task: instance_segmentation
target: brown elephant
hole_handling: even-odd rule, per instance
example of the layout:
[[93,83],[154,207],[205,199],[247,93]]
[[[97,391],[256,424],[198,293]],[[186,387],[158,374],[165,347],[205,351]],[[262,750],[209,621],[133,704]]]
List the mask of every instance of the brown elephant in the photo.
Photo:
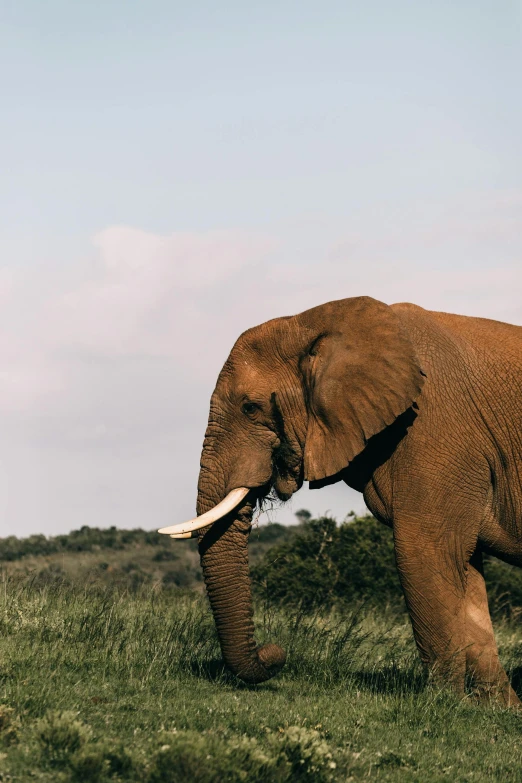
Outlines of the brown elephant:
[[386,305],[367,296],[330,302],[295,316],[275,319],[245,332],[237,341],[220,374],[210,404],[210,414],[200,463],[196,521],[162,530],[178,538],[198,535],[202,568],[225,662],[241,679],[256,684],[273,676],[284,665],[285,651],[273,644],[255,646],[247,546],[253,509],[272,490],[284,501],[307,480],[313,488],[340,480],[363,493],[366,504],[376,518],[393,528],[397,565],[418,648],[423,659],[435,677],[463,693],[466,673],[472,676],[479,692],[510,706],[519,703],[499,660],[489,612],[482,566],[482,552],[490,553],[510,563],[522,565],[522,327],[484,319],[428,311],[411,304]]

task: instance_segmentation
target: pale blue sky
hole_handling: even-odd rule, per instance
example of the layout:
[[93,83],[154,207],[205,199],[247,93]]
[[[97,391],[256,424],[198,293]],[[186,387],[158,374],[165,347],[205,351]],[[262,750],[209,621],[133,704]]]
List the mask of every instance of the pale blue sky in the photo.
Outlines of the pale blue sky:
[[3,153],[4,159],[0,208],[2,234],[25,242],[29,230],[33,238],[89,236],[109,222],[130,224],[161,232],[241,226],[258,227],[316,211],[337,215],[377,200],[440,196],[467,188],[518,187],[521,173],[519,146],[522,133],[520,3],[506,1],[416,2],[377,1],[232,3],[112,2],[97,3],[25,2],[4,4],[0,37]]
[[[212,384],[233,340],[241,330],[274,315],[292,313],[328,299],[368,293],[390,302],[408,298],[426,306],[491,316],[521,323],[522,103],[522,4],[508,0],[321,2],[67,2],[5,2],[0,13],[1,175],[0,182],[0,295],[5,319],[0,345],[7,391],[0,404],[5,436],[0,457],[0,533],[66,530],[81,524],[160,526],[192,512],[199,451]],[[361,500],[336,488],[299,496],[293,507],[331,508],[339,517]]]

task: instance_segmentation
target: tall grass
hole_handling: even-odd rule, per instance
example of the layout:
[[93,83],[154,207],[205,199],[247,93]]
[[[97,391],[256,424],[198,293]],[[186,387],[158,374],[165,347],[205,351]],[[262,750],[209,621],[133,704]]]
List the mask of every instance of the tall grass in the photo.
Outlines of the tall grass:
[[[363,605],[313,615],[260,605],[256,618],[259,642],[270,638],[287,648],[288,664],[278,677],[260,686],[246,686],[222,667],[214,625],[204,597],[187,591],[167,591],[145,586],[135,591],[58,581],[42,586],[26,578],[12,578],[0,584],[0,775],[11,775],[13,780],[74,781],[231,781],[356,780],[369,777],[393,781],[472,780],[521,781],[522,717],[493,707],[475,708],[471,698],[460,700],[429,685],[419,664],[406,617],[395,609],[377,611]],[[506,622],[498,633],[505,662],[513,669],[522,658],[522,635]]]

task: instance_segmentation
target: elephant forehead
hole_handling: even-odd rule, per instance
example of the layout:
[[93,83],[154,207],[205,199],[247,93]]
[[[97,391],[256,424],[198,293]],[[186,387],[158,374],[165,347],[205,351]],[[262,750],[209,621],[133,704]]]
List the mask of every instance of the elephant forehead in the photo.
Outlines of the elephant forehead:
[[272,390],[273,380],[267,371],[266,363],[260,362],[258,357],[245,353],[240,355],[236,354],[228,359],[220,374],[216,387],[214,397],[214,402],[225,401],[235,403],[247,397],[270,394]]
[[231,399],[258,394],[264,396],[273,392],[280,384],[281,376],[287,376],[290,369],[294,369],[299,353],[296,343],[296,333],[288,326],[292,319],[281,318],[253,328],[242,334],[236,342],[221,372],[216,390],[219,395]]
[[298,341],[298,331],[295,317],[288,316],[274,319],[249,329],[240,335],[232,351],[231,357],[236,353],[248,353],[259,360],[270,357],[275,353],[285,352],[289,349],[292,353]]
[[259,357],[246,357],[234,363],[233,371],[230,375],[228,381],[229,390],[236,396],[240,398],[253,394],[271,391],[273,384],[272,380],[267,373],[265,367],[260,365]]

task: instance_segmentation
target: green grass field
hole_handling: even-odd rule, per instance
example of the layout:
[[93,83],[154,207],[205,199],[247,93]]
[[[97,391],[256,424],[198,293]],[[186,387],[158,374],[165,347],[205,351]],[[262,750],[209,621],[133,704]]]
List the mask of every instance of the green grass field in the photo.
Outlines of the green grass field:
[[[430,688],[418,663],[407,619],[395,610],[309,616],[272,611],[257,616],[260,641],[270,636],[288,649],[288,666],[277,678],[260,686],[247,687],[222,670],[212,619],[202,596],[186,591],[159,591],[149,585],[134,593],[102,586],[85,586],[60,583],[39,587],[24,578],[5,579],[0,590],[0,758],[1,780],[90,781],[345,781],[371,778],[386,781],[522,781],[522,715],[494,708],[476,708],[471,697],[464,701]],[[499,630],[503,659],[511,669],[522,659],[522,634],[505,624]]]
[[[328,520],[316,520],[291,530],[270,526],[253,532],[251,551],[257,581],[256,620],[258,641],[278,641],[288,652],[287,666],[277,678],[258,686],[247,686],[223,670],[212,618],[203,591],[194,542],[180,544],[144,531],[101,531],[88,528],[58,539],[0,539],[0,781],[142,781],[146,783],[253,781],[349,781],[372,779],[386,781],[522,781],[522,714],[492,707],[476,707],[472,692],[464,701],[431,686],[420,665],[398,586],[389,531],[366,518],[337,528]],[[503,660],[518,687],[522,669],[522,635],[519,626],[522,572],[491,560],[488,564],[496,627]]]

